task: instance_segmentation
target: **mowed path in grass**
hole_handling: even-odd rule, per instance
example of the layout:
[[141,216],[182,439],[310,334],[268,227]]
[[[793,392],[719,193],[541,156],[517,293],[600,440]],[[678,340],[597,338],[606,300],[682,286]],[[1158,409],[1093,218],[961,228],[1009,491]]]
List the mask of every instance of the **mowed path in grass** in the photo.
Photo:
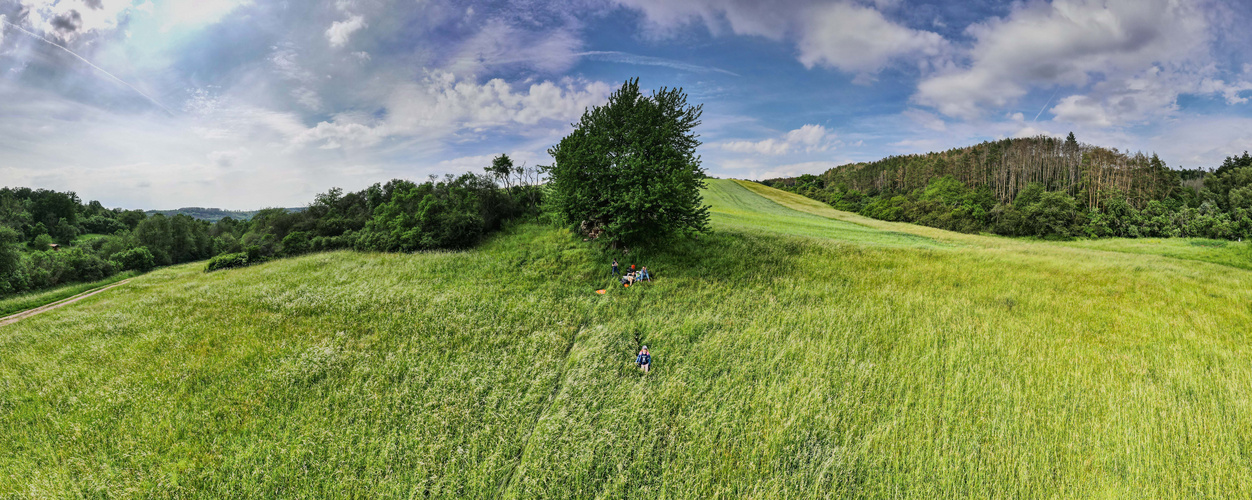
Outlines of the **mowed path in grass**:
[[[705,195],[714,208],[714,234],[657,251],[636,250],[624,261],[656,269],[659,281],[599,295],[610,258],[565,231],[528,224],[509,229],[473,251],[394,255],[335,252],[204,275],[198,265],[162,269],[109,292],[0,330],[0,496],[185,496],[189,497],[362,496],[457,498],[901,498],[1246,497],[1252,494],[1252,374],[1249,369],[1250,272],[1214,264],[948,232],[865,219],[733,181],[714,181]],[[653,348],[655,371],[644,378],[632,365],[636,337]]]

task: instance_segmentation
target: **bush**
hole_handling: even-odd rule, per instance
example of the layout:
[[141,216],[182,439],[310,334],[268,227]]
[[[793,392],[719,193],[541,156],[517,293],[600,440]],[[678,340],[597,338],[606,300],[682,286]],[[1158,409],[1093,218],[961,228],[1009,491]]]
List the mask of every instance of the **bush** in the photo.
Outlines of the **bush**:
[[32,290],[79,281],[98,281],[117,272],[117,265],[113,262],[102,258],[82,248],[75,247],[56,252],[34,252],[24,258],[22,265],[26,270],[25,274],[30,278],[28,285]]
[[46,251],[50,249],[50,245],[54,243],[53,238],[47,234],[40,234],[30,241],[29,246],[32,250],[41,251]]
[[205,269],[205,273],[219,270],[243,267],[247,266],[249,262],[248,253],[233,253],[231,254],[225,254],[214,257],[210,259]]
[[246,247],[245,252],[248,262],[257,263],[266,260],[270,255],[267,251],[266,247],[255,245]]
[[87,233],[102,234],[113,234],[119,231],[125,231],[129,229],[125,223],[106,217],[96,215],[90,217],[82,222],[82,227]]
[[147,248],[142,246],[111,255],[110,260],[116,262],[121,266],[123,270],[132,270],[144,272],[148,271],[155,267],[155,258]]
[[489,231],[498,228],[502,221],[515,214],[500,212],[513,209],[509,203],[498,203],[499,191],[489,179],[471,174],[465,174],[455,178],[450,177],[439,183],[428,182],[420,185],[409,183],[398,185],[391,199],[374,210],[374,215],[354,241],[355,247],[361,250],[384,251],[416,251],[434,249],[462,249],[473,245]]
[[310,249],[309,233],[302,231],[294,231],[285,236],[282,241],[282,254],[285,256],[293,256],[307,253]]
[[[1039,196],[1037,201],[1025,207],[1023,214],[1037,236],[1067,238],[1072,235],[1079,222],[1079,214],[1076,202],[1073,198],[1062,192],[1044,192]],[[1019,196],[1017,201],[1021,201],[1023,197]]]

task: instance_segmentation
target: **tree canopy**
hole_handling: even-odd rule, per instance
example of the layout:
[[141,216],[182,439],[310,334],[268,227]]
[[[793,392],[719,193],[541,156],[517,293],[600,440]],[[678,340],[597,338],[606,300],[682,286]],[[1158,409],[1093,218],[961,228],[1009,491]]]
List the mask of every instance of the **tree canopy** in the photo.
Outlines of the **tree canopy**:
[[648,96],[641,93],[637,78],[628,81],[610,96],[607,104],[586,110],[574,131],[549,150],[555,162],[547,170],[550,180],[552,209],[565,223],[582,224],[588,229],[600,229],[610,243],[627,245],[646,244],[674,236],[708,231],[709,212],[700,195],[706,177],[696,150],[700,143],[693,129],[700,124],[702,105],[690,106],[681,88],[662,88]]

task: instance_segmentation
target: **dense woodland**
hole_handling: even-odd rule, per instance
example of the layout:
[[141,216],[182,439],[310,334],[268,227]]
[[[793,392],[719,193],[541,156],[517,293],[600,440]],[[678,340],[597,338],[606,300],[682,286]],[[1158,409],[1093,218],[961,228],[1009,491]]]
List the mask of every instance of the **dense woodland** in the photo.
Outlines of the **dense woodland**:
[[509,219],[537,212],[540,196],[535,169],[516,168],[504,155],[484,174],[467,174],[419,183],[398,179],[349,194],[337,188],[317,196],[303,211],[276,208],[260,210],[248,221],[226,217],[212,223],[185,215],[146,214],[140,210],[107,209],[95,201],[84,203],[75,193],[23,188],[0,188],[0,294],[20,293],[75,282],[96,281],[125,270],[146,271],[150,268],[213,258],[208,270],[246,265],[274,258],[332,249],[354,249],[370,251],[409,251],[469,247]]
[[910,222],[964,232],[990,232],[1012,236],[1067,237],[1203,237],[1221,239],[1240,239],[1252,236],[1252,156],[1229,156],[1218,169],[1175,170],[1169,168],[1155,155],[1131,153],[1079,143],[1071,132],[1067,139],[1044,137],[1009,139],[935,153],[889,157],[875,162],[844,165],[818,175],[766,180],[764,184],[805,195],[842,209],[885,220]]

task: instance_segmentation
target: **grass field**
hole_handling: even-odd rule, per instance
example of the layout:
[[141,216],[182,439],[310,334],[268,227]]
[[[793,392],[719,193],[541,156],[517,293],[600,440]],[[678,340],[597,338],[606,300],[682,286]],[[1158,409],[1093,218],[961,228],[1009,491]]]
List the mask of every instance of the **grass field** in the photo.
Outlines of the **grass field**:
[[0,317],[5,316],[50,304],[73,296],[82,293],[130,278],[139,273],[133,272],[123,272],[97,282],[71,284],[27,294],[10,296],[0,300]]
[[[1180,245],[1180,257],[970,235],[866,219],[751,183],[713,181],[705,197],[714,207],[714,234],[660,251],[635,251],[622,262],[649,265],[657,282],[595,294],[606,283],[609,257],[564,231],[533,225],[513,227],[472,252],[409,254],[326,253],[205,275],[200,264],[157,270],[107,293],[0,330],[0,496],[54,496],[558,498],[944,498],[1248,498],[1252,493],[1252,372],[1248,335],[1252,312],[1252,272],[1197,260]],[[654,372],[642,377],[631,363],[639,340],[654,353]]]

